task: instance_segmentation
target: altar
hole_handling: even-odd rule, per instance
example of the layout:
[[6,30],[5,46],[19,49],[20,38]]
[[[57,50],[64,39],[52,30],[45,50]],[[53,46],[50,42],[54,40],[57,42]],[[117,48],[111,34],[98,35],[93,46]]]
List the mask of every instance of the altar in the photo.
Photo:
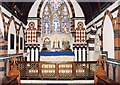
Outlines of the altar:
[[60,61],[73,61],[75,60],[74,53],[72,47],[73,47],[72,45],[73,41],[71,33],[67,33],[66,35],[66,33],[58,32],[51,32],[53,33],[48,33],[43,35],[43,37],[40,42],[42,42],[41,45],[42,50],[41,48],[39,55],[40,53],[40,61],[55,61],[53,62]]
[[40,61],[56,61],[54,62],[59,61],[74,61],[75,60],[74,53],[75,52],[40,52]]

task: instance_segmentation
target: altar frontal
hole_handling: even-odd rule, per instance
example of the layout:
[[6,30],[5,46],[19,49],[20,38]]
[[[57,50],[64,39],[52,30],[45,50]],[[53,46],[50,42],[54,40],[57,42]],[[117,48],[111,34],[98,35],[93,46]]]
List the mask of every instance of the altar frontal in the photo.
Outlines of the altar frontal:
[[53,62],[60,61],[74,61],[75,60],[74,56],[74,52],[40,52],[40,61],[55,61]]

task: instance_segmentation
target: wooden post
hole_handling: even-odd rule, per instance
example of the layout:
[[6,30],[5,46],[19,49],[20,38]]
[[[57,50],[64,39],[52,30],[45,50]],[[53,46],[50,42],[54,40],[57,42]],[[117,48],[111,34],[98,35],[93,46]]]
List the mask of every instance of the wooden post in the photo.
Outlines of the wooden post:
[[72,75],[74,79],[76,76],[76,64],[77,63],[73,62],[72,67]]
[[57,65],[55,67],[56,79],[60,78],[59,77],[59,64],[58,63],[54,64]]
[[10,71],[9,72],[9,76],[18,75],[17,79],[18,83],[18,85],[20,85],[20,72],[21,71],[17,70],[17,66],[16,63],[17,59],[16,56],[13,56],[11,60],[12,64],[13,62],[13,66],[12,66]]
[[39,76],[42,80],[42,62],[39,62],[39,67],[38,70]]
[[106,73],[104,69],[103,70],[104,59],[103,61],[102,56],[99,56],[97,62],[98,67],[94,74],[94,85],[97,85],[98,79],[96,76],[97,75],[102,76],[106,76]]

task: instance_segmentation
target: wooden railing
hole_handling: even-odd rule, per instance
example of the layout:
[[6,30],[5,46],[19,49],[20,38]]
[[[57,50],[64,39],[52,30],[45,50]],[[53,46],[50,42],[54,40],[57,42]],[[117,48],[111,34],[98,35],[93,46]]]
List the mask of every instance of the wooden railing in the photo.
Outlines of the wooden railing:
[[82,78],[87,79],[93,79],[94,75],[94,71],[95,71],[97,67],[96,66],[97,61],[91,61],[75,62],[41,62],[43,61],[38,62],[22,61],[18,61],[18,70],[20,71],[20,75],[22,79],[32,79],[30,78],[35,79],[33,78],[37,79],[35,78],[42,79],[84,79]]

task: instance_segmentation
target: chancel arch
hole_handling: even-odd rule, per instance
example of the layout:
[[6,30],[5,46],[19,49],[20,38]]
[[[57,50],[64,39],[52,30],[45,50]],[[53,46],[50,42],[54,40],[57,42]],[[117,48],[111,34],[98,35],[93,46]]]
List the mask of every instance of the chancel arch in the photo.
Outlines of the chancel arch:
[[[17,68],[20,73],[16,78],[18,77],[21,83],[17,82],[20,84],[28,83],[29,84],[42,84],[40,83],[51,84],[57,80],[57,84],[63,83],[65,82],[60,79],[70,81],[65,83],[66,84],[70,83],[79,84],[98,84],[102,82],[100,74],[105,81],[113,79],[118,81],[120,80],[119,76],[120,72],[119,66],[120,62],[120,30],[120,0],[116,0],[115,2],[102,2],[99,0],[97,2],[93,2],[89,0],[87,0],[91,2],[84,2],[80,0],[35,0],[27,2],[22,2],[22,0],[13,0],[15,1],[5,2],[0,1],[0,17],[0,78],[5,76],[10,77],[12,73],[11,72],[16,64]],[[49,80],[53,82],[45,82]],[[13,72],[14,74],[18,72]],[[74,82],[70,80],[75,80]],[[17,62],[16,57],[18,60]],[[12,56],[17,56],[15,57]]]
[[[47,51],[53,51],[51,52],[61,51],[65,51],[67,48],[67,51],[72,51],[73,53],[73,44],[74,44],[79,48],[75,48],[77,49],[77,54],[74,54],[78,57],[76,57],[76,61],[81,61],[81,57],[83,61],[83,57],[82,57],[85,51],[86,50],[82,49],[84,46],[85,43],[86,45],[86,41],[85,36],[86,38],[85,31],[87,29],[83,28],[86,27],[82,25],[84,25],[84,17],[83,12],[81,8],[78,4],[71,1],[65,0],[43,0],[45,1],[41,0],[39,1],[39,5],[35,3],[29,13],[30,17],[28,15],[27,33],[26,32],[27,38],[27,45],[29,45],[31,46],[36,43],[41,46],[41,47],[38,53],[43,52],[44,48],[43,47],[47,48]],[[34,22],[36,29],[36,37],[34,36],[36,38],[36,42],[33,42],[32,39],[33,38],[32,35],[33,34],[30,25],[31,22]],[[79,34],[75,29],[77,23],[78,24],[80,22],[82,26],[80,26]],[[37,12],[37,16],[38,17],[34,18],[36,15],[33,15],[32,10],[36,13]],[[81,10],[80,11],[76,11],[78,10],[74,8],[76,7]],[[82,54],[79,53],[79,49],[81,49]],[[38,11],[32,9],[36,7]],[[33,17],[31,16],[32,14],[33,16]],[[38,57],[40,57],[39,55]],[[78,14],[75,14],[76,13]],[[80,41],[77,41],[78,40]],[[82,46],[83,44],[83,47]]]

